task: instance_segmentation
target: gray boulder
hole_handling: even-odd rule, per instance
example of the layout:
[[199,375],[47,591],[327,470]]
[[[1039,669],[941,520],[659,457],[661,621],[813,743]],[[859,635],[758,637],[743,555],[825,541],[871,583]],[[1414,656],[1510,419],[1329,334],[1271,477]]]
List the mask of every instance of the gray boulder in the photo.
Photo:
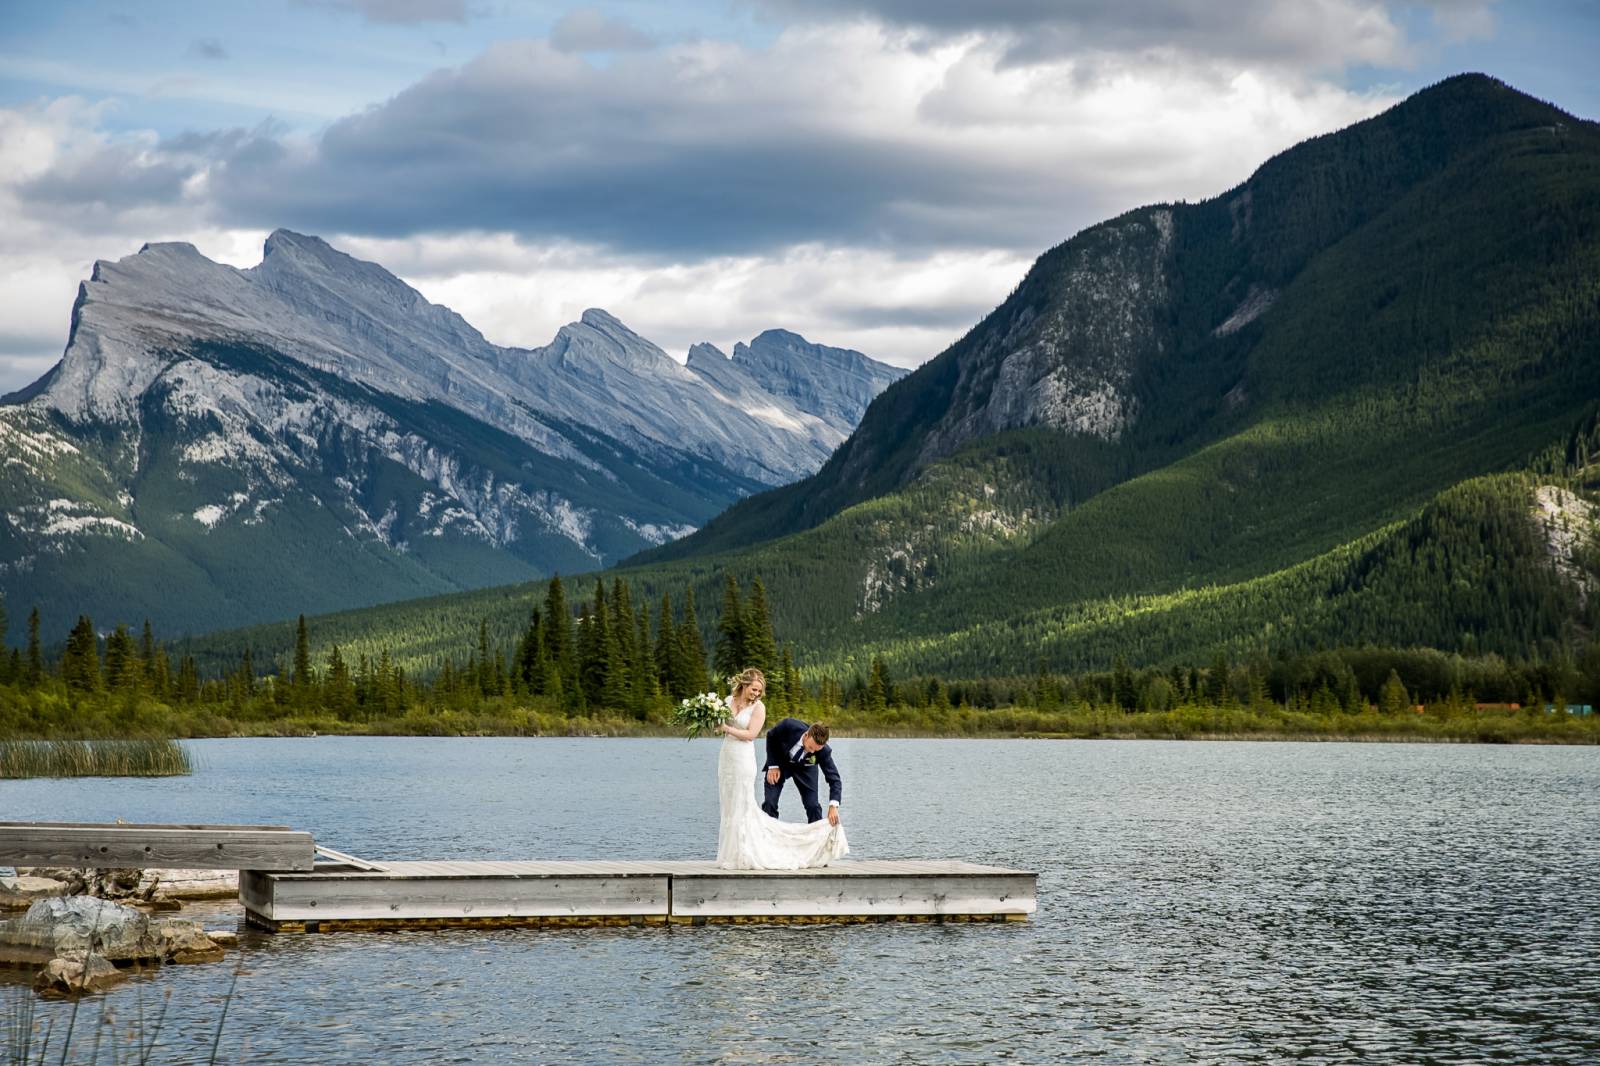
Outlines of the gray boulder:
[[18,876],[0,876],[0,909],[13,910],[24,910],[39,899],[67,895],[69,886],[65,882],[46,877],[16,875]]
[[84,957],[53,958],[35,977],[34,989],[44,995],[68,995],[85,992],[101,991],[127,979],[127,974],[101,956],[95,955]]
[[170,919],[152,923],[152,933],[160,943],[163,959],[178,964],[189,964],[221,961],[224,956],[223,948],[195,922],[178,919]]
[[97,954],[112,962],[159,961],[163,956],[161,942],[151,932],[149,919],[140,910],[85,895],[43,899],[33,903],[22,917],[0,924],[0,960],[15,963],[39,963],[55,958]]

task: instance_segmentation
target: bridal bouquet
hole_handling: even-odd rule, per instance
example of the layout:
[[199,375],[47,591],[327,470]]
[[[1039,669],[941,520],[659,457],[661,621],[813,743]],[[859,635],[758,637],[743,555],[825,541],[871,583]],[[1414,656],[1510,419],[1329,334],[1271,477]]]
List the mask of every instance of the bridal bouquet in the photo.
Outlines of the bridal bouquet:
[[728,709],[722,698],[714,693],[706,692],[681,701],[672,713],[674,723],[685,728],[687,737],[691,739],[703,733],[709,733],[728,718]]

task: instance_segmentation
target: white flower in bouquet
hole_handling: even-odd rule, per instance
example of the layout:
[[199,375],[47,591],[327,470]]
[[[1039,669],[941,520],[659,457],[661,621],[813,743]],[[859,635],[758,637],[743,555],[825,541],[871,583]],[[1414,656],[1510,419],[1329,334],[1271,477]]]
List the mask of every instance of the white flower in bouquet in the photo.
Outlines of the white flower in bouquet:
[[691,739],[703,733],[711,733],[728,718],[728,709],[722,698],[715,693],[707,692],[682,700],[673,711],[673,719],[676,724],[685,728],[686,736]]

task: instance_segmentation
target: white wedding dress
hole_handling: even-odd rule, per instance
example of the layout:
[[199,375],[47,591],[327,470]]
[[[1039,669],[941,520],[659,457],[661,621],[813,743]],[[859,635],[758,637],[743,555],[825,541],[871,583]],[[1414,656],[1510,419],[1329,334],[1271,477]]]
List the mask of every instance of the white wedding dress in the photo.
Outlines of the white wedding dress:
[[[756,802],[757,770],[755,743],[724,735],[718,761],[720,812],[717,864],[722,869],[786,870],[824,866],[849,852],[843,825],[831,826],[826,819],[811,823],[784,822],[767,815]],[[732,718],[734,726],[746,729],[756,707],[764,705],[757,701]]]

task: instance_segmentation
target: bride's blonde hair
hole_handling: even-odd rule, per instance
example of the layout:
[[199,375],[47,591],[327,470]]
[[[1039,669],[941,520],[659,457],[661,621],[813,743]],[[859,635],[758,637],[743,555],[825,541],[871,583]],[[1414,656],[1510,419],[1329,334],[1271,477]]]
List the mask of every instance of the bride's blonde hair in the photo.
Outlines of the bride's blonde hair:
[[728,680],[730,687],[730,695],[735,698],[740,697],[745,689],[759,680],[764,690],[766,686],[766,680],[764,674],[760,669],[752,667],[732,676]]

